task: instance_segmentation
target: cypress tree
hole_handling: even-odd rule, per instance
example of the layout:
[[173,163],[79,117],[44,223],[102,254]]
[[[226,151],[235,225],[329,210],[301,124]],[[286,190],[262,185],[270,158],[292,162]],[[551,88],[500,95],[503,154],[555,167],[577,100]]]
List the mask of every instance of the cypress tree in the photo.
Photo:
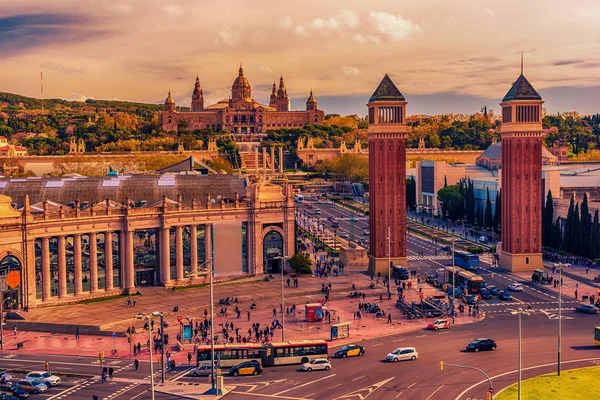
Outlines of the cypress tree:
[[542,242],[543,246],[552,247],[552,243],[553,225],[553,216],[554,212],[553,207],[553,200],[551,191],[548,191],[545,208],[543,208],[542,225]]
[[498,190],[496,196],[495,208],[494,213],[494,229],[497,234],[499,231],[501,220],[501,190]]
[[489,188],[487,188],[487,198],[485,212],[485,226],[487,227],[491,227],[493,226],[493,222],[492,205],[490,197]]
[[562,238],[561,225],[561,221],[560,217],[557,217],[556,221],[553,228],[552,241],[552,247],[558,250],[559,250],[563,247]]
[[580,250],[579,254],[584,257],[590,257],[591,231],[591,222],[592,224],[591,216],[589,212],[589,207],[587,193],[584,196],[581,207],[581,217],[579,229],[579,233],[580,237],[579,241],[580,245]]
[[596,209],[594,215],[592,233],[590,250],[591,248],[591,257],[594,259],[599,258],[600,254],[600,228],[599,211],[600,210]]
[[447,187],[448,186],[447,181],[447,177],[445,174],[444,179],[444,187]]
[[573,254],[580,255],[581,247],[581,243],[579,231],[581,227],[579,208],[579,203],[576,202],[573,216],[572,229],[572,250]]
[[575,203],[574,196],[572,196],[569,207],[565,223],[564,229],[563,240],[563,244],[562,248],[568,252],[572,252],[573,248],[573,241],[572,239],[574,231],[573,223],[574,221]]

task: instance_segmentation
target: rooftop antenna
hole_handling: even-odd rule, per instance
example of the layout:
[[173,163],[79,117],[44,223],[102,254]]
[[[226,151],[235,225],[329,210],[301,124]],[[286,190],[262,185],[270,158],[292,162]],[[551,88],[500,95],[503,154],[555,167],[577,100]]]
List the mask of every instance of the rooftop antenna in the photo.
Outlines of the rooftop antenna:
[[43,73],[41,70],[40,75],[41,87],[41,107],[42,115],[44,112],[44,100],[43,83]]
[[523,51],[521,51],[521,75],[523,75]]

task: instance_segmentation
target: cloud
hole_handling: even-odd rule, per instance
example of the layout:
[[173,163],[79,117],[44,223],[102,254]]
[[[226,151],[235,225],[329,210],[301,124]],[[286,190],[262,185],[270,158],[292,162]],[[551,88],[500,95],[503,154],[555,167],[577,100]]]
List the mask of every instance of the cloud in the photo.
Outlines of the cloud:
[[382,35],[387,36],[394,40],[407,40],[412,34],[420,31],[419,25],[415,24],[410,20],[404,19],[400,16],[393,15],[385,12],[380,12],[370,11],[370,20],[375,26],[376,31]]
[[45,62],[40,65],[40,68],[48,70],[52,70],[65,73],[68,74],[82,74],[86,71],[82,68],[70,67],[60,63],[52,62]]
[[[342,9],[333,16],[325,18],[318,17],[306,23],[297,25],[294,29],[295,33],[301,36],[308,36],[312,33],[319,33],[326,36],[333,32],[342,32],[355,29],[358,25],[358,16],[352,11],[346,9]],[[282,22],[282,26],[290,27],[292,26],[291,19],[287,20],[288,17],[284,20],[285,26]]]
[[44,13],[39,14],[22,14],[5,17],[0,17],[0,52],[5,55],[9,55],[26,52],[32,49],[52,45],[61,45],[67,43],[82,42],[105,34],[108,32],[89,29],[89,18],[76,14]]
[[67,95],[67,100],[71,101],[75,101],[84,102],[88,99],[94,99],[94,97],[85,95],[80,93],[72,92],[68,97]]
[[133,9],[130,5],[126,4],[112,4],[114,5],[109,5],[108,8],[112,11],[125,15],[133,13]]
[[280,26],[281,26],[285,28],[289,28],[292,27],[293,23],[293,22],[290,16],[287,16],[281,21]]
[[217,36],[214,41],[218,44],[223,44],[227,46],[234,46],[238,43],[240,38],[239,34],[232,32],[228,26],[226,26],[216,34]]
[[342,70],[343,74],[347,77],[353,77],[358,75],[360,71],[359,70],[358,68],[350,66],[342,66]]
[[271,74],[273,73],[273,71],[271,67],[260,64],[257,68],[259,72]]
[[339,11],[338,17],[342,24],[350,28],[356,28],[358,24],[359,20],[358,16],[356,14],[351,11],[346,9],[343,9]]
[[555,66],[560,66],[571,65],[580,64],[584,62],[584,60],[560,60],[558,61],[552,62],[552,65]]
[[495,12],[489,8],[485,8],[484,10],[492,17],[495,18],[496,16]]
[[183,7],[181,6],[169,4],[164,6],[163,9],[167,14],[173,17],[180,17],[184,15],[185,11]]

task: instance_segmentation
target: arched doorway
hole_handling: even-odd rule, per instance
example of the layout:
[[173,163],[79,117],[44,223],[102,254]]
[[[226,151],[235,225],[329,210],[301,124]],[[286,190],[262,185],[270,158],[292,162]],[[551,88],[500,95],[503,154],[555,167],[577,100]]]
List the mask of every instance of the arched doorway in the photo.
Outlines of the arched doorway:
[[[0,297],[0,303],[8,299],[5,304],[5,309],[14,308],[18,308],[21,304],[21,299],[22,275],[23,271],[21,263],[19,259],[12,255],[6,255],[0,262],[0,290],[2,293]],[[7,285],[7,276],[14,271],[20,275],[20,284],[14,288]]]
[[263,241],[263,246],[264,268],[265,273],[280,273],[281,271],[284,243],[282,235],[277,230],[272,230],[265,235]]

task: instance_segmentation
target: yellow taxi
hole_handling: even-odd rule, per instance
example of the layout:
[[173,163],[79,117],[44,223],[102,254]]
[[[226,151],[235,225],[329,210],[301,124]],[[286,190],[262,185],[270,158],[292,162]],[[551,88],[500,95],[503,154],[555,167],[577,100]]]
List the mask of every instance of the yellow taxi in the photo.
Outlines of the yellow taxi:
[[261,364],[257,361],[246,361],[248,362],[243,362],[231,368],[228,373],[232,376],[247,375],[257,375],[262,373],[262,368]]
[[354,345],[352,344],[350,345],[346,345],[334,352],[334,357],[339,358],[343,358],[355,356],[362,356],[365,352],[365,351],[364,347],[358,345]]

